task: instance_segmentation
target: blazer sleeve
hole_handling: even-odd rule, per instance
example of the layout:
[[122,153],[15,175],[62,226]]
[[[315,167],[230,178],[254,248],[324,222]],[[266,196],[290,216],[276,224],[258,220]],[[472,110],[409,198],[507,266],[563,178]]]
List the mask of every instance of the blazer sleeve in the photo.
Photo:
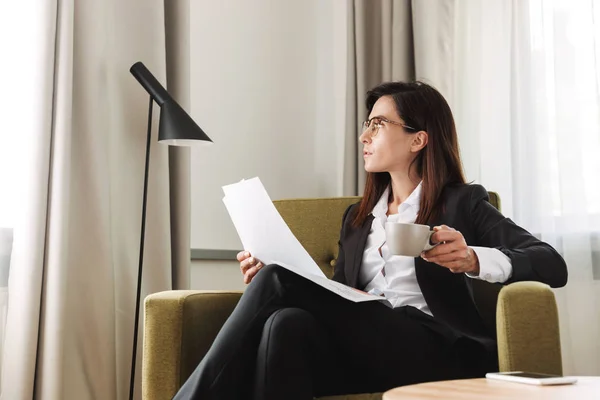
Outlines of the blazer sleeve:
[[336,261],[334,270],[334,274],[332,280],[339,282],[343,284],[347,284],[345,274],[345,255],[344,250],[341,239],[345,231],[346,225],[350,221],[346,221],[348,217],[350,209],[354,206],[350,205],[346,210],[343,215],[342,220],[342,225],[340,231],[340,238],[338,241],[338,255]]
[[563,287],[567,282],[568,275],[566,263],[559,253],[550,245],[539,240],[508,218],[504,217],[497,209],[488,202],[489,198],[488,193],[481,185],[470,185],[474,188],[471,192],[470,204],[471,221],[478,245],[498,249],[510,258],[512,266],[512,276],[504,284],[520,281],[537,281],[548,284],[552,287]]

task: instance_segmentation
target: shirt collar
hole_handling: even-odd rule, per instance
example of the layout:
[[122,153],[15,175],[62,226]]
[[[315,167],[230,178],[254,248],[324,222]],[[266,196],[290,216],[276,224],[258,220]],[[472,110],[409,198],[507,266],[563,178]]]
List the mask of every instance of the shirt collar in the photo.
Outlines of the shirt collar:
[[[388,203],[389,196],[390,192],[390,187],[388,186],[374,207],[372,213],[374,217],[379,218],[384,220],[387,219]],[[415,214],[419,212],[420,207],[420,203],[422,188],[422,180],[409,196],[401,205],[405,207],[409,206],[414,209]]]
[[402,204],[406,204],[416,208],[416,213],[419,210],[422,190],[422,181],[421,181],[411,194]]
[[374,207],[372,212],[373,216],[377,218],[383,219],[385,220],[388,209],[388,202],[390,190],[389,186],[388,186]]

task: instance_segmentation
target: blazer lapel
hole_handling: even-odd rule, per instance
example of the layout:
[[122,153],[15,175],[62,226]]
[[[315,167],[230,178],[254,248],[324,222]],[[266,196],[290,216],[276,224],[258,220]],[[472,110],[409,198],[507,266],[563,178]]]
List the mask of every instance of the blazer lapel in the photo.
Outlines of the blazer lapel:
[[374,215],[369,214],[360,230],[356,231],[356,238],[350,242],[354,245],[353,252],[353,256],[351,265],[351,269],[349,272],[349,286],[357,288],[360,268],[367,239],[370,232]]

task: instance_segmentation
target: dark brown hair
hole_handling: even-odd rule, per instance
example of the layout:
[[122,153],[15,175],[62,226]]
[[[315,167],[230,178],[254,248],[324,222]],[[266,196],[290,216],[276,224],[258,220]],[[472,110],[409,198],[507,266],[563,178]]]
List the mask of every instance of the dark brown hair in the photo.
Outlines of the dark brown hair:
[[[406,125],[417,129],[413,130],[407,129],[407,133],[415,133],[422,130],[428,133],[428,143],[417,155],[410,167],[415,167],[418,174],[422,179],[422,189],[420,203],[420,209],[416,223],[421,224],[426,224],[436,218],[439,214],[441,206],[441,196],[444,189],[447,185],[465,183],[459,152],[458,140],[454,120],[449,105],[441,94],[434,87],[419,81],[413,82],[390,82],[381,84],[367,92],[366,105],[369,115],[377,100],[384,96],[389,96],[393,99],[398,113]],[[386,172],[372,173],[368,172],[363,197],[352,222],[354,226],[361,226],[380,198],[385,190],[390,184],[390,175]]]

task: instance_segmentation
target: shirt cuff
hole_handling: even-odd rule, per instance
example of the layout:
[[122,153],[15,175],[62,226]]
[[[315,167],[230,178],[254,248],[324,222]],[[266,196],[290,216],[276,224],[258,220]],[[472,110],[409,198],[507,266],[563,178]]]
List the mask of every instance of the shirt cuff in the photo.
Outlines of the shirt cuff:
[[476,279],[484,280],[491,283],[505,283],[512,275],[512,264],[510,258],[498,249],[483,247],[471,247],[478,257],[480,269],[479,275],[477,275],[466,273],[468,277]]

